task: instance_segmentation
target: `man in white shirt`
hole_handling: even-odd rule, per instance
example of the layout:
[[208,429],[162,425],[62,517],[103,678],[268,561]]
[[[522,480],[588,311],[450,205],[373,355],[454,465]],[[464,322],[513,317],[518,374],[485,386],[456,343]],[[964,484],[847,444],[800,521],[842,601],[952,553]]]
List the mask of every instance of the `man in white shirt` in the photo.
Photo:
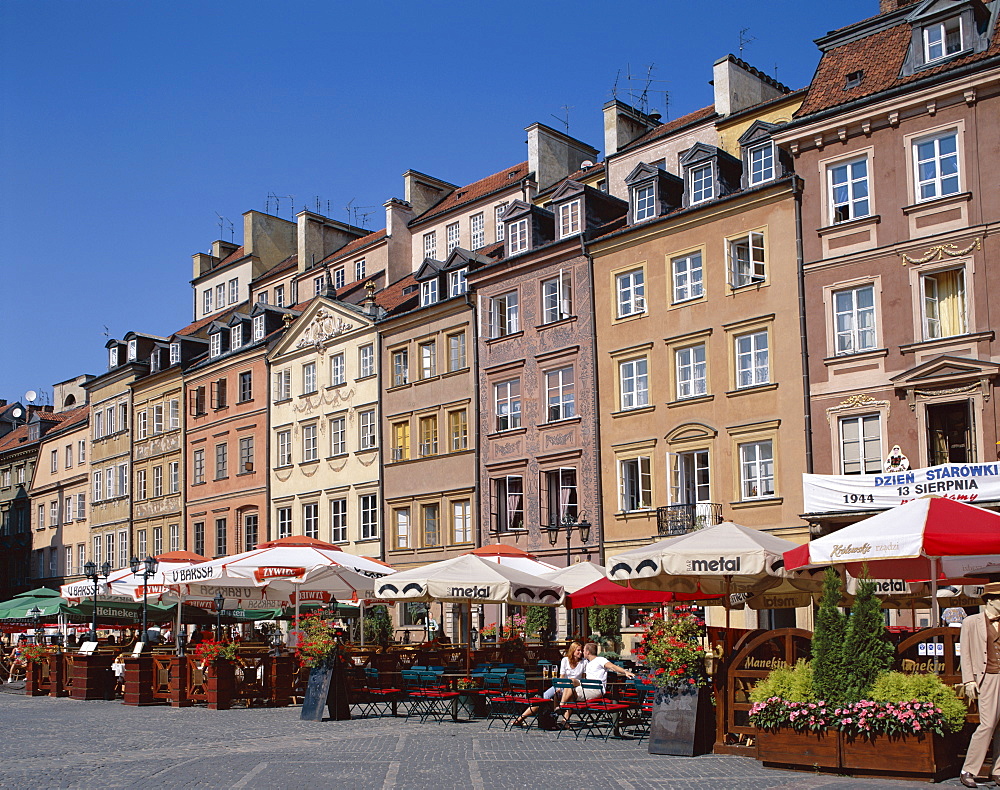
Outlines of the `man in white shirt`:
[[[591,642],[584,646],[584,657],[586,664],[584,679],[601,681],[601,690],[583,688],[577,678],[573,680],[574,688],[564,690],[560,705],[569,702],[575,696],[578,701],[588,701],[602,697],[606,689],[607,674],[609,670],[631,679],[635,677],[634,673],[616,665],[604,658],[598,656],[599,649],[597,645]],[[568,721],[569,716],[568,711],[563,718],[564,722]]]

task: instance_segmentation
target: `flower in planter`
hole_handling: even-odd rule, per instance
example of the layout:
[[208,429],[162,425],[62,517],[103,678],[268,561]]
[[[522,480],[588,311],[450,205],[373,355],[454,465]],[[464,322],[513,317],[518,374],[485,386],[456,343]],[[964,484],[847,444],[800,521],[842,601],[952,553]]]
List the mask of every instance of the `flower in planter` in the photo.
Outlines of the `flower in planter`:
[[194,653],[195,657],[201,664],[203,668],[210,664],[220,659],[233,660],[237,658],[238,654],[238,647],[235,643],[210,640],[206,640],[201,642],[195,646]]
[[478,688],[478,684],[474,679],[467,677],[457,679],[457,688],[460,690],[467,690],[474,689]]
[[299,618],[299,627],[303,632],[303,636],[296,651],[296,655],[302,665],[312,668],[331,667],[338,662],[345,662],[349,660],[349,651],[341,644],[342,630],[333,620],[324,618],[319,612]]
[[34,644],[28,644],[21,647],[21,657],[25,660],[34,663],[40,663],[48,659],[52,655],[56,652],[44,645]]
[[706,652],[703,645],[704,622],[689,612],[675,610],[675,616],[666,619],[656,616],[646,617],[643,637],[636,649],[637,656],[646,663],[650,670],[648,681],[661,688],[672,690],[697,688],[707,683],[704,660]]

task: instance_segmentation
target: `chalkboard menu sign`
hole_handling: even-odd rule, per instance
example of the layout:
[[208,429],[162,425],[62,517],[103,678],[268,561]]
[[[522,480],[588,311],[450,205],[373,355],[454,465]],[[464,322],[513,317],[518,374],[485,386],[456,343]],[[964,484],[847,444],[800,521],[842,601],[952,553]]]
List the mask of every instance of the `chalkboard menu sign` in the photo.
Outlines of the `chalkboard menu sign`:
[[333,668],[318,667],[310,670],[308,684],[302,707],[300,719],[306,721],[315,721],[319,722],[323,720],[333,674]]

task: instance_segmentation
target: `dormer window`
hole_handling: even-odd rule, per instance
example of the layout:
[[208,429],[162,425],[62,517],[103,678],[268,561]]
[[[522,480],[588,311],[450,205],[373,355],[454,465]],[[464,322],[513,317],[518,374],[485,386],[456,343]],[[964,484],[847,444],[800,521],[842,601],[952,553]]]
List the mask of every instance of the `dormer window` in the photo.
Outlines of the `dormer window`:
[[559,238],[565,238],[580,232],[581,226],[581,201],[576,199],[558,207],[559,223]]
[[438,281],[436,278],[431,280],[420,283],[421,295],[421,306],[426,306],[434,304],[438,301]]
[[179,363],[181,355],[179,342],[172,342],[169,346],[169,361],[171,365]]
[[137,354],[137,339],[132,339],[128,341],[127,350],[127,361],[135,361]]
[[690,200],[691,204],[702,202],[713,198],[715,193],[714,184],[714,180],[711,163],[691,169],[689,173],[689,180]]
[[221,353],[221,333],[217,332],[210,336],[210,356],[215,357],[219,356]]
[[514,254],[528,249],[528,219],[526,218],[509,223],[508,240],[508,254]]
[[774,144],[769,141],[749,148],[747,152],[748,174],[748,183],[752,186],[768,182],[774,179],[775,175],[774,158]]
[[458,270],[454,271],[449,274],[449,292],[451,297],[459,296],[467,292],[467,278],[468,268],[463,268]]
[[119,363],[118,347],[114,346],[109,349],[109,367],[112,368],[117,367]]
[[864,76],[864,70],[857,70],[847,74],[844,89],[850,89],[860,86]]
[[963,45],[960,18],[956,18],[929,25],[923,29],[924,59],[925,63],[931,63],[962,51]]
[[639,221],[656,216],[655,197],[655,187],[651,184],[646,184],[633,189],[634,220]]
[[242,332],[242,324],[238,324],[230,328],[230,348],[235,349],[240,347],[243,345]]
[[263,315],[258,315],[253,318],[253,340],[256,341],[263,339],[265,336],[265,322],[264,320],[265,316]]

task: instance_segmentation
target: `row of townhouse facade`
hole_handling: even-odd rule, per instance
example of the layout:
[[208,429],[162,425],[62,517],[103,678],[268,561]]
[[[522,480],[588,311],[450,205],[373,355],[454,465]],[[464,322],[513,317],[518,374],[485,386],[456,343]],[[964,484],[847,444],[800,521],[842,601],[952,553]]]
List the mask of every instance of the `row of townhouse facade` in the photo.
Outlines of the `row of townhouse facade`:
[[[820,38],[821,60],[810,86],[793,91],[732,55],[713,64],[714,103],[669,122],[613,99],[604,106],[604,159],[591,146],[537,123],[528,127],[528,160],[461,187],[410,169],[404,175],[404,198],[385,202],[386,228],[372,233],[305,210],[292,222],[248,211],[242,246],[219,241],[193,259],[194,322],[168,338],[132,333],[107,344],[109,371],[82,383],[90,421],[80,450],[91,501],[73,488],[86,537],[60,544],[57,533],[29,527],[36,565],[8,573],[11,587],[76,574],[85,556],[120,568],[130,557],[186,549],[209,557],[235,553],[266,539],[306,534],[405,569],[498,541],[517,545],[557,565],[605,556],[665,536],[729,519],[801,542],[864,516],[858,508],[806,513],[801,473],[848,475],[878,472],[895,444],[918,466],[997,459],[994,389],[1000,361],[990,313],[998,197],[980,170],[999,150],[997,0],[883,0],[881,14]],[[5,542],[16,539],[17,486],[0,487]],[[38,454],[27,505],[56,502]],[[747,612],[747,625],[794,623],[792,611]],[[13,449],[0,448],[0,477],[17,466]],[[60,485],[80,486],[77,466],[60,469]]]

